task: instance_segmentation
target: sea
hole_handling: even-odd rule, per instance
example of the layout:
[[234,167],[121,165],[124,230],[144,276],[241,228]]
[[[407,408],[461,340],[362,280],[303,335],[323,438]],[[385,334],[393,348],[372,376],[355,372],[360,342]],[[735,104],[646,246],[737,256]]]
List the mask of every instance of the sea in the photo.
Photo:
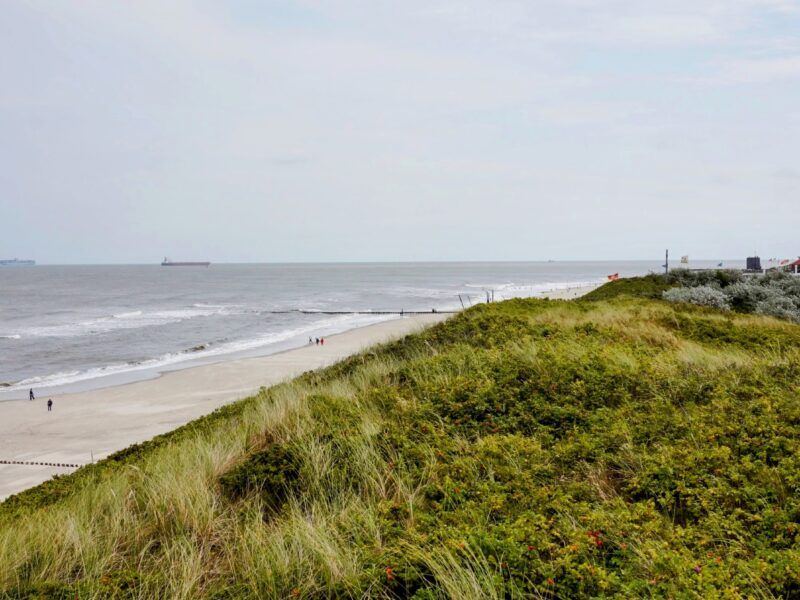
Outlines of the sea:
[[[166,371],[238,358],[271,354],[306,344],[312,339],[402,316],[380,312],[453,311],[492,299],[498,301],[515,297],[534,297],[551,290],[604,282],[611,273],[624,277],[662,271],[661,261],[570,262],[294,264],[213,264],[209,267],[164,267],[152,265],[0,267],[0,400],[25,399],[30,388],[42,396],[104,387],[154,377]],[[715,267],[719,261],[694,261],[692,268]],[[724,261],[725,266],[740,268],[743,261]]]

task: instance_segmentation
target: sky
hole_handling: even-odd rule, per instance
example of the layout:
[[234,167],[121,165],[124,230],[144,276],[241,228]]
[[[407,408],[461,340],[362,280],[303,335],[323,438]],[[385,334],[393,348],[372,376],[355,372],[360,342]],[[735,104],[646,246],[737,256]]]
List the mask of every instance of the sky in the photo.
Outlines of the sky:
[[32,258],[42,263],[156,263],[164,257],[220,262],[649,259],[686,254],[696,258],[793,257],[800,254],[800,1],[796,0],[268,0],[4,1],[0,8],[0,258]]

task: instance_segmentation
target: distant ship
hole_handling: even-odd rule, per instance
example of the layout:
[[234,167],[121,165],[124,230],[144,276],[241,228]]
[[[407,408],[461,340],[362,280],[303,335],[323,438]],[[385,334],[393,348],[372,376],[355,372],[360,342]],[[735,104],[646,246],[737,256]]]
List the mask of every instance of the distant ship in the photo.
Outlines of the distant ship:
[[161,266],[168,266],[197,267],[208,267],[210,264],[210,262],[174,262],[169,259],[165,257],[163,261],[161,262]]
[[24,266],[33,266],[37,263],[33,260],[24,259],[22,260],[16,258],[14,259],[10,259],[0,260],[0,266],[9,266],[13,267]]

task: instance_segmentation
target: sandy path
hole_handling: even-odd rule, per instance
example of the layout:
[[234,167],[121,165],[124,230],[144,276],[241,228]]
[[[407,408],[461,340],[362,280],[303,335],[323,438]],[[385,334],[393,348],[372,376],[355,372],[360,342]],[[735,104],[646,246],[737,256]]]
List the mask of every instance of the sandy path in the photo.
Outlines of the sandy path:
[[[165,373],[158,378],[114,387],[53,397],[53,412],[47,412],[46,396],[34,401],[8,401],[0,403],[0,460],[79,464],[85,464],[131,445],[172,430],[229,402],[252,395],[263,386],[269,386],[294,377],[303,372],[324,367],[375,344],[398,338],[443,319],[446,315],[417,315],[355,329],[326,338],[324,346],[308,346],[269,356],[236,360]],[[74,468],[65,467],[0,464],[0,499],[43,482],[53,475],[71,472]]]

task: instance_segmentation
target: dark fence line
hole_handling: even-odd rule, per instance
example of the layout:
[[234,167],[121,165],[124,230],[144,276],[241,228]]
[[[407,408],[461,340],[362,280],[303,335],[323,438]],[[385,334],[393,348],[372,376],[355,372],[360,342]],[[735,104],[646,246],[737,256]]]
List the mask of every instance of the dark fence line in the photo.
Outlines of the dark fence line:
[[79,468],[84,465],[77,464],[63,463],[40,462],[32,461],[0,460],[0,464],[20,465],[39,466],[67,467],[72,468]]

